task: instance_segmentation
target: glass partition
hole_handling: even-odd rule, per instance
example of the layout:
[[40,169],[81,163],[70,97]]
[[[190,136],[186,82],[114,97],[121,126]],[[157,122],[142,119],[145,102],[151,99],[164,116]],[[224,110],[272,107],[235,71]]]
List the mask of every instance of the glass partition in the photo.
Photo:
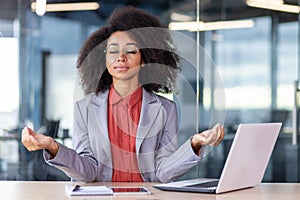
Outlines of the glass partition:
[[[298,33],[299,25],[297,21],[298,14],[292,14],[281,11],[277,11],[267,10],[271,13],[262,16],[258,15],[250,18],[244,17],[240,18],[238,14],[231,19],[227,19],[230,15],[230,11],[227,11],[227,3],[223,2],[219,11],[220,21],[245,20],[249,19],[254,21],[254,26],[245,28],[234,28],[206,31],[203,34],[204,41],[198,40],[210,54],[223,81],[225,94],[226,110],[226,119],[224,125],[226,129],[226,134],[223,144],[215,148],[207,159],[207,168],[200,164],[197,169],[199,178],[204,174],[210,177],[219,177],[222,163],[225,159],[238,124],[243,123],[282,122],[283,126],[271,159],[264,177],[263,181],[282,181],[299,182],[298,145],[292,145],[292,128],[294,124],[292,114],[294,102],[294,80],[298,79]],[[206,16],[205,5],[202,5],[202,16]],[[204,107],[209,108],[210,104],[206,104],[204,99]],[[205,95],[205,86],[203,90]],[[199,115],[203,114],[202,110]]]

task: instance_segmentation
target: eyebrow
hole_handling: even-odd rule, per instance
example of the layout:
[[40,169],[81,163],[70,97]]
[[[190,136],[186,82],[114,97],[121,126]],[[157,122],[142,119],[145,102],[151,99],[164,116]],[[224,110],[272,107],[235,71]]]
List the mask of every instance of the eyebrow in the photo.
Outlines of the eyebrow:
[[135,43],[126,43],[126,45],[133,45],[137,46],[137,44]]
[[[121,46],[117,43],[111,43],[107,46]],[[135,43],[126,43],[125,46],[128,45],[133,45],[137,46],[137,44]]]
[[119,46],[119,44],[115,43],[112,43],[108,44],[108,46]]

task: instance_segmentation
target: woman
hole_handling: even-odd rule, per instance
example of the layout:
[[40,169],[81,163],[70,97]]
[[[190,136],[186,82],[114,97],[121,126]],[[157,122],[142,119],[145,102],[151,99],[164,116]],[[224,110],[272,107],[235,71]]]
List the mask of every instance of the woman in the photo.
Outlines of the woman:
[[156,92],[168,93],[173,91],[177,73],[179,69],[177,56],[170,36],[168,32],[157,18],[141,10],[131,7],[126,7],[114,11],[111,16],[109,25],[101,28],[90,36],[83,46],[78,59],[78,68],[82,81],[83,88],[87,94],[85,98],[75,103],[74,110],[74,131],[73,136],[74,150],[56,142],[53,138],[38,134],[26,127],[22,132],[22,142],[27,149],[31,151],[43,149],[46,162],[60,169],[73,179],[86,182],[107,181],[141,182],[145,181],[166,182],[171,181],[185,173],[201,159],[201,146],[210,145],[218,145],[224,137],[223,127],[219,124],[215,125],[212,129],[196,134],[178,148],[177,143],[178,124],[176,107],[175,103],[156,94]]

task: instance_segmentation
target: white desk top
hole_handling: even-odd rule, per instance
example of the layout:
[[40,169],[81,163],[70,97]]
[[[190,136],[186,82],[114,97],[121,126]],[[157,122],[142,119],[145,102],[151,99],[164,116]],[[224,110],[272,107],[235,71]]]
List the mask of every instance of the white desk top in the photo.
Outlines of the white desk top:
[[68,197],[65,193],[64,187],[68,182],[32,181],[0,181],[0,197],[6,200],[52,200],[75,199],[83,200],[96,199],[106,199],[104,200],[114,199],[153,200],[171,200],[169,199],[184,200],[235,200],[280,200],[284,199],[293,200],[300,200],[300,183],[264,183],[254,188],[246,189],[217,195],[211,194],[192,193],[174,192],[168,192],[159,190],[152,187],[152,185],[158,183],[130,183],[132,184],[124,183],[99,183],[87,184],[90,185],[113,185],[117,186],[132,185],[142,185],[148,188],[152,193],[151,195],[127,196],[101,196],[79,197]]

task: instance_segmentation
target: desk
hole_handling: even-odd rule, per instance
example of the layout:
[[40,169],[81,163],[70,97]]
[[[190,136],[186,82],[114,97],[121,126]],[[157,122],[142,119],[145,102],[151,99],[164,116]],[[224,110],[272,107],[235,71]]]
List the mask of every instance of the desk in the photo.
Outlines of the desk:
[[[129,200],[188,200],[242,200],[280,200],[284,199],[293,200],[299,200],[300,196],[300,183],[264,183],[254,188],[246,189],[217,195],[211,194],[192,193],[170,192],[163,191],[156,189],[151,186],[154,183],[145,183],[139,184],[135,183],[130,185],[143,185],[148,188],[153,194],[140,196],[104,196],[82,197],[66,197],[64,188],[65,184],[71,182],[46,182],[42,181],[38,182],[34,181],[0,181],[0,195],[1,199],[10,200],[65,200],[70,199],[87,200],[91,199],[110,200],[122,200],[120,199]],[[89,185],[129,185],[128,183],[94,183]]]

